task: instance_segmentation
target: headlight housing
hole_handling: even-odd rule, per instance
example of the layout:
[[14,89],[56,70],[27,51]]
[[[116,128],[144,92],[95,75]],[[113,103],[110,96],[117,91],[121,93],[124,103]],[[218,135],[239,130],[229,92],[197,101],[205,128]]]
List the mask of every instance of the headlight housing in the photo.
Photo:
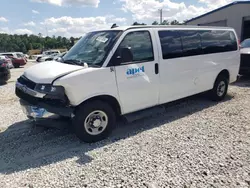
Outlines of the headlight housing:
[[50,84],[37,84],[35,88],[35,90],[41,93],[53,95],[64,94],[64,87],[60,86],[54,86]]

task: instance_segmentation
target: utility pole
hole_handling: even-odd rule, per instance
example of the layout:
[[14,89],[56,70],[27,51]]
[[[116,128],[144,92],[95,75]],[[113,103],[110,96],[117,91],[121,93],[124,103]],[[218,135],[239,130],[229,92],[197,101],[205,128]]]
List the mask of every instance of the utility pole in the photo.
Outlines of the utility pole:
[[46,25],[46,34],[48,38],[48,30]]
[[160,15],[160,24],[162,24],[162,9],[159,9]]

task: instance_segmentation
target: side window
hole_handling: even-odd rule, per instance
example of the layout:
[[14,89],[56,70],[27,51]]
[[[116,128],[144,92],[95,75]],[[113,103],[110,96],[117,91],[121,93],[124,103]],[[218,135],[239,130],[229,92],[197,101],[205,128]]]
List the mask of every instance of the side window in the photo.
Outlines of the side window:
[[202,53],[201,42],[200,35],[198,31],[180,31],[181,35],[183,50],[183,56],[188,56],[201,55]]
[[136,31],[127,34],[121,43],[118,49],[119,51],[119,48],[129,48],[131,51],[133,55],[133,62],[138,62],[153,61],[154,59],[153,48],[150,33],[147,31]]
[[22,57],[21,54],[16,54],[18,58],[21,58]]
[[220,44],[222,51],[233,51],[237,50],[238,46],[237,48],[237,43],[236,38],[233,32],[231,31],[218,31],[217,33],[218,39],[219,37]]
[[211,30],[209,31],[200,31],[201,35],[202,46],[203,52],[204,54],[217,53],[237,50],[237,43],[236,38],[233,32],[229,31],[223,31],[215,30],[211,31]]
[[169,31],[159,31],[159,36],[161,44],[162,54],[163,59],[168,59],[182,57],[183,55],[182,46],[181,42],[180,33],[177,31],[171,31],[167,30]]

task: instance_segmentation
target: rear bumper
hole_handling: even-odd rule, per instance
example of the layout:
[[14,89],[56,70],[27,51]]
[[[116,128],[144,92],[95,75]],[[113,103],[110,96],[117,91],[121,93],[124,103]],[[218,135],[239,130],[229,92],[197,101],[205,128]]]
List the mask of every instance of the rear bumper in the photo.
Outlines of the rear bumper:
[[23,66],[27,64],[25,61],[13,61],[12,64],[14,64],[18,65]]

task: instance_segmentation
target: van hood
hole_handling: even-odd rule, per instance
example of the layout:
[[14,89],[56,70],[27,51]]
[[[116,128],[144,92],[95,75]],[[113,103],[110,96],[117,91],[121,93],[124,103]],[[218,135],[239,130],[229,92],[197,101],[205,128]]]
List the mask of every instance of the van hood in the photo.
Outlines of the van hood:
[[250,48],[242,48],[240,51],[241,54],[250,54]]
[[40,83],[49,84],[53,82],[56,78],[66,75],[75,71],[77,71],[85,68],[84,66],[72,65],[67,64],[58,62],[56,61],[49,61],[41,63],[40,63],[29,68],[24,72],[24,76],[32,81],[36,83]]

